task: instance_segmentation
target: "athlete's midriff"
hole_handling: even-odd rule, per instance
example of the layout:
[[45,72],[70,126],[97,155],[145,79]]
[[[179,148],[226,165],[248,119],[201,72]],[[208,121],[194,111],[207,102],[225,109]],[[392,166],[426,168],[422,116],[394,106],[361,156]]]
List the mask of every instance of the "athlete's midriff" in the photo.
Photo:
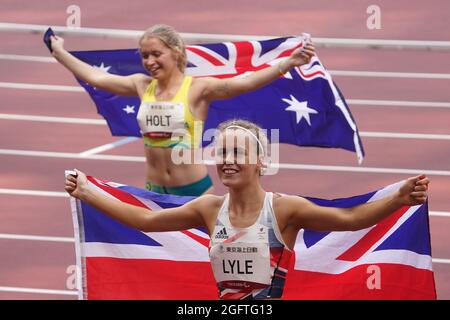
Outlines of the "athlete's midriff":
[[145,147],[145,153],[147,161],[147,181],[160,185],[168,187],[185,185],[193,183],[205,177],[207,173],[207,169],[205,165],[184,163],[179,164],[175,163],[172,152],[176,152],[179,157],[191,160],[190,163],[194,163],[194,152],[201,152],[201,149],[192,149],[174,150],[171,148],[151,148]]

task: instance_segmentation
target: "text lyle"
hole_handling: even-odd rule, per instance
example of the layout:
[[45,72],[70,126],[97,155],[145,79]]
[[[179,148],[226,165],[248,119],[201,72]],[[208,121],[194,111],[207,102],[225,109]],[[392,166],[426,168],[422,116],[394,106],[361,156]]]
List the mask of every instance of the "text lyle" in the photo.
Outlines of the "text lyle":
[[236,260],[222,260],[223,272],[225,274],[253,274],[252,267],[253,269],[253,264],[252,266],[253,261],[251,260],[245,260],[241,266],[242,261]]

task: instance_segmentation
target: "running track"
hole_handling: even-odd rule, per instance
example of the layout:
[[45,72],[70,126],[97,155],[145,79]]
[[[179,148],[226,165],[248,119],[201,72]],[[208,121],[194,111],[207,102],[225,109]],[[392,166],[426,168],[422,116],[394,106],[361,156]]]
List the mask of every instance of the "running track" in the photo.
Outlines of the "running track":
[[[72,225],[68,200],[63,191],[63,170],[75,167],[95,176],[136,186],[144,186],[143,146],[139,140],[96,154],[135,157],[109,159],[79,158],[77,154],[122,139],[111,137],[105,125],[55,122],[35,121],[29,116],[100,119],[86,93],[37,89],[12,89],[0,84],[0,258],[0,299],[76,299],[67,286],[67,268],[75,263]],[[422,74],[391,77],[344,76],[336,74],[334,78],[347,99],[404,101],[397,106],[386,106],[380,101],[367,105],[349,104],[360,130],[368,133],[362,138],[367,155],[361,168],[378,168],[377,172],[297,169],[282,169],[276,177],[264,178],[265,188],[285,192],[331,198],[364,193],[410,176],[404,169],[411,169],[415,172],[429,171],[432,181],[430,194],[431,228],[434,265],[439,299],[450,299],[450,216],[450,107],[450,80],[449,51],[391,50],[321,48],[317,52],[330,71],[377,71]],[[204,0],[192,2],[160,1],[134,1],[133,5],[121,6],[110,2],[78,0],[82,15],[82,27],[90,27],[143,30],[154,23],[166,23],[174,26],[181,32],[262,35],[289,35],[306,31],[317,37],[429,40],[449,40],[446,14],[450,9],[450,3],[445,0],[431,0],[425,5],[405,0],[391,1],[377,1],[382,10],[382,30],[366,29],[366,8],[372,1],[305,1],[291,0],[278,3],[267,0],[258,1],[258,8],[251,7],[252,1],[239,1],[239,6],[228,1],[215,2]],[[73,77],[56,63],[18,60],[4,54],[49,57],[40,35],[2,32],[0,36],[0,83],[32,84],[76,86]],[[55,1],[23,2],[7,0],[2,2],[0,22],[52,25],[66,25],[66,9],[73,1]],[[344,151],[283,146],[280,158],[281,163],[328,166],[358,167],[355,154]],[[135,40],[66,37],[66,48],[80,50],[136,47]],[[394,136],[368,137],[369,132],[425,134],[418,136]],[[218,183],[214,169],[210,168],[218,193],[225,192]],[[25,293],[19,288],[47,289],[51,291]],[[405,101],[424,102],[418,107],[410,107]],[[438,79],[429,74],[445,74]],[[444,102],[439,106],[429,102]],[[31,196],[29,190],[38,192]]]

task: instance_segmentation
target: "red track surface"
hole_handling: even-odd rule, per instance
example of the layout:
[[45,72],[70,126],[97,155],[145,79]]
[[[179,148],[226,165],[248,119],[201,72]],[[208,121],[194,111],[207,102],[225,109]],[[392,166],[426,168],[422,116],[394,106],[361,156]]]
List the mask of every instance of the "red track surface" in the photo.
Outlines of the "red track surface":
[[[448,17],[450,3],[445,0],[434,0],[426,4],[404,0],[394,1],[377,1],[382,11],[382,30],[366,29],[366,9],[372,1],[313,1],[258,1],[258,8],[253,8],[254,1],[224,2],[200,1],[190,2],[168,1],[135,1],[129,6],[119,6],[108,1],[95,1],[78,0],[77,5],[81,7],[82,27],[93,27],[142,30],[155,23],[171,24],[181,32],[204,32],[221,34],[288,35],[306,31],[317,37],[368,38],[425,40],[448,40]],[[77,167],[90,174],[110,180],[138,186],[144,185],[144,163],[111,161],[0,155],[0,188],[63,192],[63,169]],[[75,263],[73,243],[0,239],[0,286],[66,290],[67,268]],[[115,140],[105,126],[66,124],[12,120],[0,120],[0,149],[30,150],[78,153]],[[0,233],[69,237],[74,236],[68,200],[64,198],[0,194]],[[364,193],[407,177],[402,174],[358,173],[325,171],[281,170],[276,176],[263,178],[265,188],[285,192],[331,198]],[[450,73],[449,52],[406,51],[359,49],[319,49],[318,54],[327,67],[332,70]],[[363,166],[437,170],[450,170],[450,140],[362,138],[367,153]],[[450,134],[450,109],[367,106],[350,106],[360,131]],[[337,77],[335,81],[348,99],[363,99],[450,102],[449,80]],[[100,119],[92,102],[85,93],[0,88],[0,113]],[[2,2],[0,22],[64,25],[67,17],[66,9],[73,1],[53,1],[23,2],[7,0]],[[72,76],[57,64],[0,60],[0,82],[66,85],[77,85]],[[280,162],[289,163],[356,166],[356,155],[345,151],[282,146]],[[0,33],[1,54],[49,56],[40,34]],[[434,258],[450,259],[449,241],[450,217],[430,217]],[[66,39],[66,48],[73,50],[128,48],[137,46],[133,40],[127,40],[71,37]],[[450,176],[431,176],[430,211],[450,211]],[[450,264],[436,263],[434,267],[439,299],[450,299]],[[75,296],[43,294],[0,292],[0,299],[75,299]],[[138,141],[104,152],[113,155],[143,156],[142,143]],[[218,194],[225,191],[218,183],[214,168],[210,168]]]

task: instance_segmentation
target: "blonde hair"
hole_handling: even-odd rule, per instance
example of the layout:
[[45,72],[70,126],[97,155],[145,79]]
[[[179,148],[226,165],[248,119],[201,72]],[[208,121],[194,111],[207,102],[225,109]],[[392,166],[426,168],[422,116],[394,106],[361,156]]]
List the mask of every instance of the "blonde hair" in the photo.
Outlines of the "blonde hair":
[[177,60],[177,66],[180,71],[184,73],[187,64],[187,60],[186,47],[184,42],[179,33],[172,27],[167,25],[162,24],[158,24],[151,27],[145,31],[139,40],[139,44],[145,39],[156,38],[163,42],[164,44],[176,54]]
[[[257,144],[257,156],[268,156],[268,139],[266,134],[262,128],[258,125],[252,122],[246,120],[240,119],[234,119],[221,122],[218,127],[219,132],[223,132],[230,127],[234,129],[238,129],[240,127],[251,132],[255,136]],[[262,146],[263,150],[259,150]]]

